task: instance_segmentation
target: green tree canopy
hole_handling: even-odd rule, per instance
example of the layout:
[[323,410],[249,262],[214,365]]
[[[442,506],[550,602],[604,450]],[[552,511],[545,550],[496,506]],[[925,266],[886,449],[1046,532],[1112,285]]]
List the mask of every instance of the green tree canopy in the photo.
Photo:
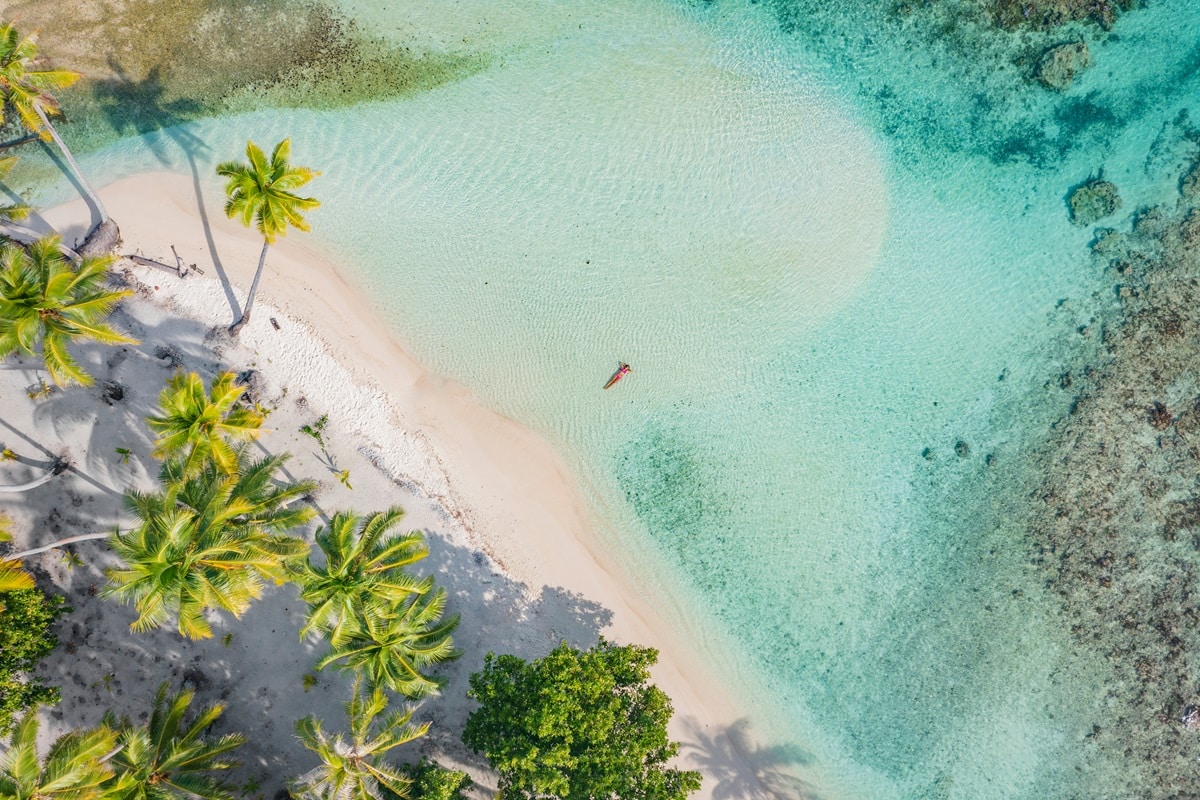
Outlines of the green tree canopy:
[[306,167],[295,166],[290,163],[290,138],[278,142],[269,160],[259,147],[251,141],[247,143],[246,152],[247,162],[230,161],[219,164],[216,169],[218,175],[227,178],[225,212],[229,218],[239,220],[247,227],[254,226],[263,237],[264,243],[242,316],[229,329],[236,335],[249,320],[258,285],[262,274],[269,246],[291,226],[303,231],[310,230],[303,214],[319,207],[320,202],[314,198],[300,196],[294,192],[321,174]]
[[170,696],[168,683],[164,683],[158,688],[149,721],[137,726],[125,717],[119,720],[110,711],[104,718],[106,726],[117,731],[120,749],[111,761],[116,777],[107,794],[108,800],[231,800],[238,796],[230,786],[209,773],[231,769],[238,763],[224,756],[245,742],[244,735],[232,733],[206,740],[203,733],[223,714],[224,706],[217,704],[207,707],[188,725],[184,720],[193,698],[193,692],[185,690]]
[[303,558],[309,545],[288,532],[306,523],[314,513],[310,507],[289,507],[316,487],[310,482],[280,485],[275,478],[287,457],[271,456],[252,461],[244,444],[237,451],[238,470],[229,475],[210,460],[197,474],[185,475],[179,462],[168,462],[162,467],[162,488],[152,494],[129,490],[124,502],[141,523],[130,531],[115,533],[108,542],[125,564],[108,572],[109,584],[102,594],[133,603],[139,615],[131,627],[136,631],[166,626],[174,615],[180,634],[190,638],[207,638],[213,634],[204,612],[209,609],[225,610],[239,617],[262,592],[267,579],[280,583],[286,581],[290,562]]
[[233,372],[225,372],[214,380],[210,391],[206,391],[202,379],[196,372],[175,374],[161,393],[158,413],[147,418],[147,425],[156,435],[154,454],[157,458],[181,460],[183,474],[192,475],[210,458],[226,475],[236,472],[238,465],[234,444],[257,437],[263,421],[263,413],[238,402],[246,389],[237,384]]
[[[0,732],[9,731],[15,715],[42,704],[56,703],[59,699],[59,689],[43,685],[41,680],[29,674],[41,659],[50,653],[58,644],[58,639],[51,629],[54,623],[66,609],[60,596],[45,594],[34,587],[0,593]],[[0,562],[0,576],[5,565],[12,562]]]
[[700,773],[667,767],[680,746],[668,739],[666,728],[673,709],[668,696],[649,682],[649,669],[658,659],[656,650],[635,645],[619,646],[604,641],[584,652],[563,643],[544,658],[528,662],[515,656],[487,654],[483,671],[471,675],[468,695],[482,706],[469,715],[462,741],[484,755],[499,773],[503,800],[553,798],[564,800],[681,800],[700,787]]
[[390,607],[412,596],[427,594],[433,587],[433,577],[417,578],[406,569],[429,554],[423,536],[416,532],[398,533],[393,530],[405,514],[401,508],[396,507],[363,518],[351,512],[336,513],[327,526],[316,530],[315,541],[325,556],[321,564],[314,564],[311,558],[298,565],[296,581],[301,587],[301,597],[309,606],[308,617],[301,631],[301,637],[320,632],[336,646],[345,642],[353,632],[356,622],[371,613],[370,609],[381,602]]
[[411,721],[413,709],[386,714],[388,701],[381,690],[363,691],[358,679],[346,708],[350,726],[349,736],[327,734],[323,729],[321,721],[310,715],[296,722],[297,734],[304,746],[318,755],[321,760],[320,765],[294,781],[291,792],[296,800],[404,800],[410,797],[409,790],[412,780],[401,770],[387,764],[383,759],[388,751],[424,736],[428,729],[428,723],[414,725]]
[[413,595],[397,604],[380,603],[365,609],[366,613],[351,625],[342,641],[331,645],[330,652],[317,663],[318,670],[330,665],[356,672],[364,677],[371,688],[385,687],[411,698],[423,697],[439,691],[443,681],[427,676],[424,671],[438,664],[458,657],[460,653],[453,645],[452,634],[459,622],[458,616],[442,620],[446,602],[446,589],[440,588],[423,595]]
[[116,303],[129,294],[127,290],[113,291],[106,289],[107,272],[112,260],[109,256],[85,258],[78,267],[68,263],[58,250],[59,238],[50,235],[26,247],[10,242],[0,246],[0,359],[18,351],[41,358],[55,383],[92,384],[92,379],[78,364],[68,351],[67,344],[77,340],[92,340],[105,344],[137,343],[134,339],[118,333],[104,322]]
[[79,167],[73,155],[50,121],[50,116],[61,113],[59,104],[53,93],[75,83],[80,77],[79,73],[64,69],[47,67],[39,55],[35,35],[21,35],[11,22],[0,20],[0,124],[6,122],[10,111],[15,112],[20,124],[46,141],[54,141],[89,198],[99,211],[102,222],[108,221],[108,216],[103,204]]
[[37,750],[38,724],[36,711],[29,711],[14,728],[10,742],[0,753],[0,800],[99,800],[104,797],[103,785],[112,777],[113,771],[106,761],[115,747],[116,734],[108,728],[77,730],[59,737],[51,746],[45,760],[40,759]]

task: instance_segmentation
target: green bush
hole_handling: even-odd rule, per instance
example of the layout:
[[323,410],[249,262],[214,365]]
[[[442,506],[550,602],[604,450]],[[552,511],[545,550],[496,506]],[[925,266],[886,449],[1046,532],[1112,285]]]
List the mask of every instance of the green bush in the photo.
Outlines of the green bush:
[[433,761],[423,760],[419,764],[405,766],[404,771],[413,782],[409,790],[411,800],[464,800],[463,792],[470,787],[471,783],[466,773],[445,769]]
[[40,680],[29,675],[39,661],[58,646],[58,639],[51,630],[53,624],[67,609],[61,596],[47,595],[36,588],[0,593],[0,734],[11,729],[14,716],[39,704],[52,704],[59,701],[60,693],[57,688],[45,686]]
[[463,735],[464,744],[485,755],[500,775],[501,796],[507,800],[553,797],[563,800],[592,800],[596,798],[638,798],[642,800],[681,800],[700,787],[700,773],[669,768],[666,763],[678,753],[679,744],[668,739],[666,728],[672,713],[670,699],[649,681],[649,669],[657,660],[657,650],[634,645],[616,646],[602,640],[596,647],[582,652],[563,643],[544,658],[529,663],[515,656],[487,654],[483,671],[471,675],[468,695],[482,705],[469,716]]

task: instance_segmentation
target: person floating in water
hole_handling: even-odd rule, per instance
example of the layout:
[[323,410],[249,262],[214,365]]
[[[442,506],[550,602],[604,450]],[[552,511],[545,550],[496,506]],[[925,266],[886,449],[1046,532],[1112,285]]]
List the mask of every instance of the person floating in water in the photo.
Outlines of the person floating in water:
[[628,363],[620,362],[619,368],[610,378],[603,388],[606,390],[610,388],[618,382],[630,372],[631,372],[631,368]]

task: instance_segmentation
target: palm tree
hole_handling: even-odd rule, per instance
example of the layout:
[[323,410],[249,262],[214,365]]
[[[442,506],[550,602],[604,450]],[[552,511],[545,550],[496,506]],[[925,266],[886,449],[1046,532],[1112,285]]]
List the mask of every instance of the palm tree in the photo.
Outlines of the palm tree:
[[[32,210],[28,205],[21,203],[15,204],[0,204],[0,222],[7,223],[26,219]],[[0,180],[6,179],[19,158],[15,156],[0,157]]]
[[238,762],[225,759],[225,755],[246,742],[242,734],[225,734],[212,741],[203,738],[204,732],[223,714],[224,706],[215,704],[205,709],[188,725],[184,725],[184,718],[193,699],[192,691],[183,691],[168,697],[169,684],[164,682],[158,689],[149,722],[135,726],[127,719],[118,720],[110,711],[104,718],[105,725],[118,731],[121,750],[111,761],[118,776],[115,787],[107,795],[112,800],[233,800],[235,795],[231,787],[207,774],[236,767]]
[[14,728],[8,747],[0,753],[0,800],[98,800],[104,796],[102,785],[112,777],[113,771],[107,762],[116,744],[116,733],[106,728],[74,731],[60,737],[52,744],[44,761],[39,758],[37,750],[38,721],[36,711],[29,711]]
[[337,644],[331,643],[330,652],[318,662],[317,668],[322,669],[332,664],[341,669],[353,670],[364,676],[370,689],[385,687],[411,698],[417,698],[436,693],[443,682],[425,676],[421,671],[442,662],[456,658],[460,653],[454,648],[451,634],[458,626],[459,616],[441,621],[446,602],[446,592],[444,588],[423,595],[410,595],[408,599],[394,604],[380,602],[367,607]]
[[274,478],[287,456],[270,456],[251,462],[245,444],[236,449],[238,470],[228,475],[211,460],[192,476],[183,474],[180,462],[167,461],[162,470],[163,489],[149,494],[131,490],[125,496],[126,506],[141,522],[129,532],[116,532],[109,542],[125,566],[108,571],[109,583],[103,594],[133,604],[139,615],[130,627],[137,632],[164,626],[175,616],[180,634],[189,638],[207,638],[213,634],[203,612],[219,608],[239,617],[262,592],[266,578],[278,584],[286,580],[288,563],[305,556],[309,545],[286,532],[306,523],[314,513],[309,507],[291,508],[287,505],[316,489],[312,482],[277,485]]
[[92,340],[105,344],[133,344],[137,341],[117,332],[103,322],[119,301],[131,293],[126,290],[109,291],[104,285],[111,258],[107,256],[83,258],[77,269],[69,264],[58,251],[59,237],[49,236],[38,240],[26,249],[12,242],[0,246],[0,359],[18,351],[41,358],[54,381],[59,384],[74,382],[88,386],[93,381],[69,353],[66,345],[73,340]]
[[149,417],[146,424],[157,434],[154,455],[159,458],[179,458],[184,474],[191,474],[210,458],[225,474],[232,474],[238,467],[236,452],[231,443],[250,440],[257,436],[264,418],[262,412],[238,403],[246,388],[236,385],[233,372],[225,372],[214,380],[210,392],[206,392],[201,377],[195,372],[173,376],[161,394],[160,401],[161,414]]
[[388,714],[376,730],[376,719],[387,709],[387,699],[379,688],[367,693],[360,691],[360,681],[356,681],[351,700],[345,705],[350,724],[350,734],[348,739],[339,734],[331,737],[324,732],[319,720],[310,715],[296,722],[297,734],[304,746],[318,755],[323,763],[296,780],[291,789],[292,796],[298,800],[381,800],[392,797],[403,799],[409,797],[408,790],[411,780],[401,771],[382,762],[382,758],[389,750],[420,738],[427,732],[429,724],[414,725],[411,721],[413,709]]
[[300,598],[309,604],[308,618],[300,633],[302,638],[319,631],[335,645],[342,644],[349,636],[357,620],[364,618],[380,599],[389,604],[396,604],[413,595],[426,594],[433,586],[433,576],[419,579],[409,574],[405,569],[429,554],[420,533],[395,534],[391,531],[404,515],[403,509],[394,507],[364,518],[347,511],[336,514],[327,527],[318,528],[314,539],[325,555],[323,564],[315,566],[310,559],[301,563],[296,572],[296,581],[301,587]]
[[[24,570],[19,562],[9,557],[0,556],[0,593],[24,589],[30,589],[34,587],[34,582],[32,576]],[[10,520],[7,516],[0,514],[0,542],[10,542],[12,538],[10,527]]]
[[32,576],[27,573],[17,561],[0,558],[0,593],[33,588],[34,584]]
[[245,306],[240,318],[228,330],[235,336],[249,320],[259,281],[262,274],[269,246],[291,226],[306,232],[310,229],[302,214],[321,205],[316,199],[298,196],[293,192],[321,174],[310,169],[289,165],[290,139],[285,139],[276,145],[269,162],[260,148],[250,141],[245,149],[248,162],[224,162],[216,168],[217,174],[227,178],[225,212],[229,218],[238,218],[247,227],[254,225],[263,236],[264,243]]
[[4,122],[8,109],[14,111],[22,125],[45,140],[53,140],[65,158],[79,183],[99,213],[101,224],[107,223],[109,218],[102,202],[83,174],[71,152],[50,121],[50,116],[61,114],[58,102],[52,93],[70,86],[80,78],[79,74],[69,70],[43,68],[39,61],[35,36],[22,37],[10,22],[0,20],[0,123]]

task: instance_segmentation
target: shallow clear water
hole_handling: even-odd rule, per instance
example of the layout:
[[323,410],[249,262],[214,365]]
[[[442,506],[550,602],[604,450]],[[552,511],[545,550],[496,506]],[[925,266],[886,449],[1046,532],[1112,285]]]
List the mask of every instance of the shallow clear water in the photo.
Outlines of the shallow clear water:
[[[1102,796],[1105,770],[1083,738],[1101,715],[1098,665],[1071,651],[1066,629],[1040,590],[1019,531],[1025,453],[1072,398],[1057,382],[1064,365],[1094,343],[1076,332],[1100,310],[1091,299],[1103,280],[1085,258],[1091,232],[1068,224],[1064,194],[1099,168],[1120,186],[1127,210],[1168,197],[1172,150],[1150,146],[1196,91],[1200,16],[1187,1],[1159,2],[1122,20],[1116,37],[1092,44],[1097,63],[1064,97],[1028,85],[1014,54],[971,58],[983,35],[961,24],[949,38],[928,39],[929,17],[898,21],[871,4],[820,10],[801,3],[497,2],[409,3],[401,16],[385,2],[343,0],[364,25],[418,50],[487,52],[492,66],[464,80],[407,99],[326,112],[270,111],[189,126],[200,171],[239,151],[247,135],[264,143],[291,134],[297,160],[323,169],[314,235],[342,256],[345,270],[372,293],[416,357],[472,387],[483,401],[551,438],[576,470],[618,555],[637,579],[671,587],[678,603],[668,611],[731,682],[780,754],[823,797],[977,798]],[[178,130],[121,142],[85,161],[102,179],[145,169],[149,155],[183,170]],[[634,373],[610,393],[598,390],[621,358]]]

